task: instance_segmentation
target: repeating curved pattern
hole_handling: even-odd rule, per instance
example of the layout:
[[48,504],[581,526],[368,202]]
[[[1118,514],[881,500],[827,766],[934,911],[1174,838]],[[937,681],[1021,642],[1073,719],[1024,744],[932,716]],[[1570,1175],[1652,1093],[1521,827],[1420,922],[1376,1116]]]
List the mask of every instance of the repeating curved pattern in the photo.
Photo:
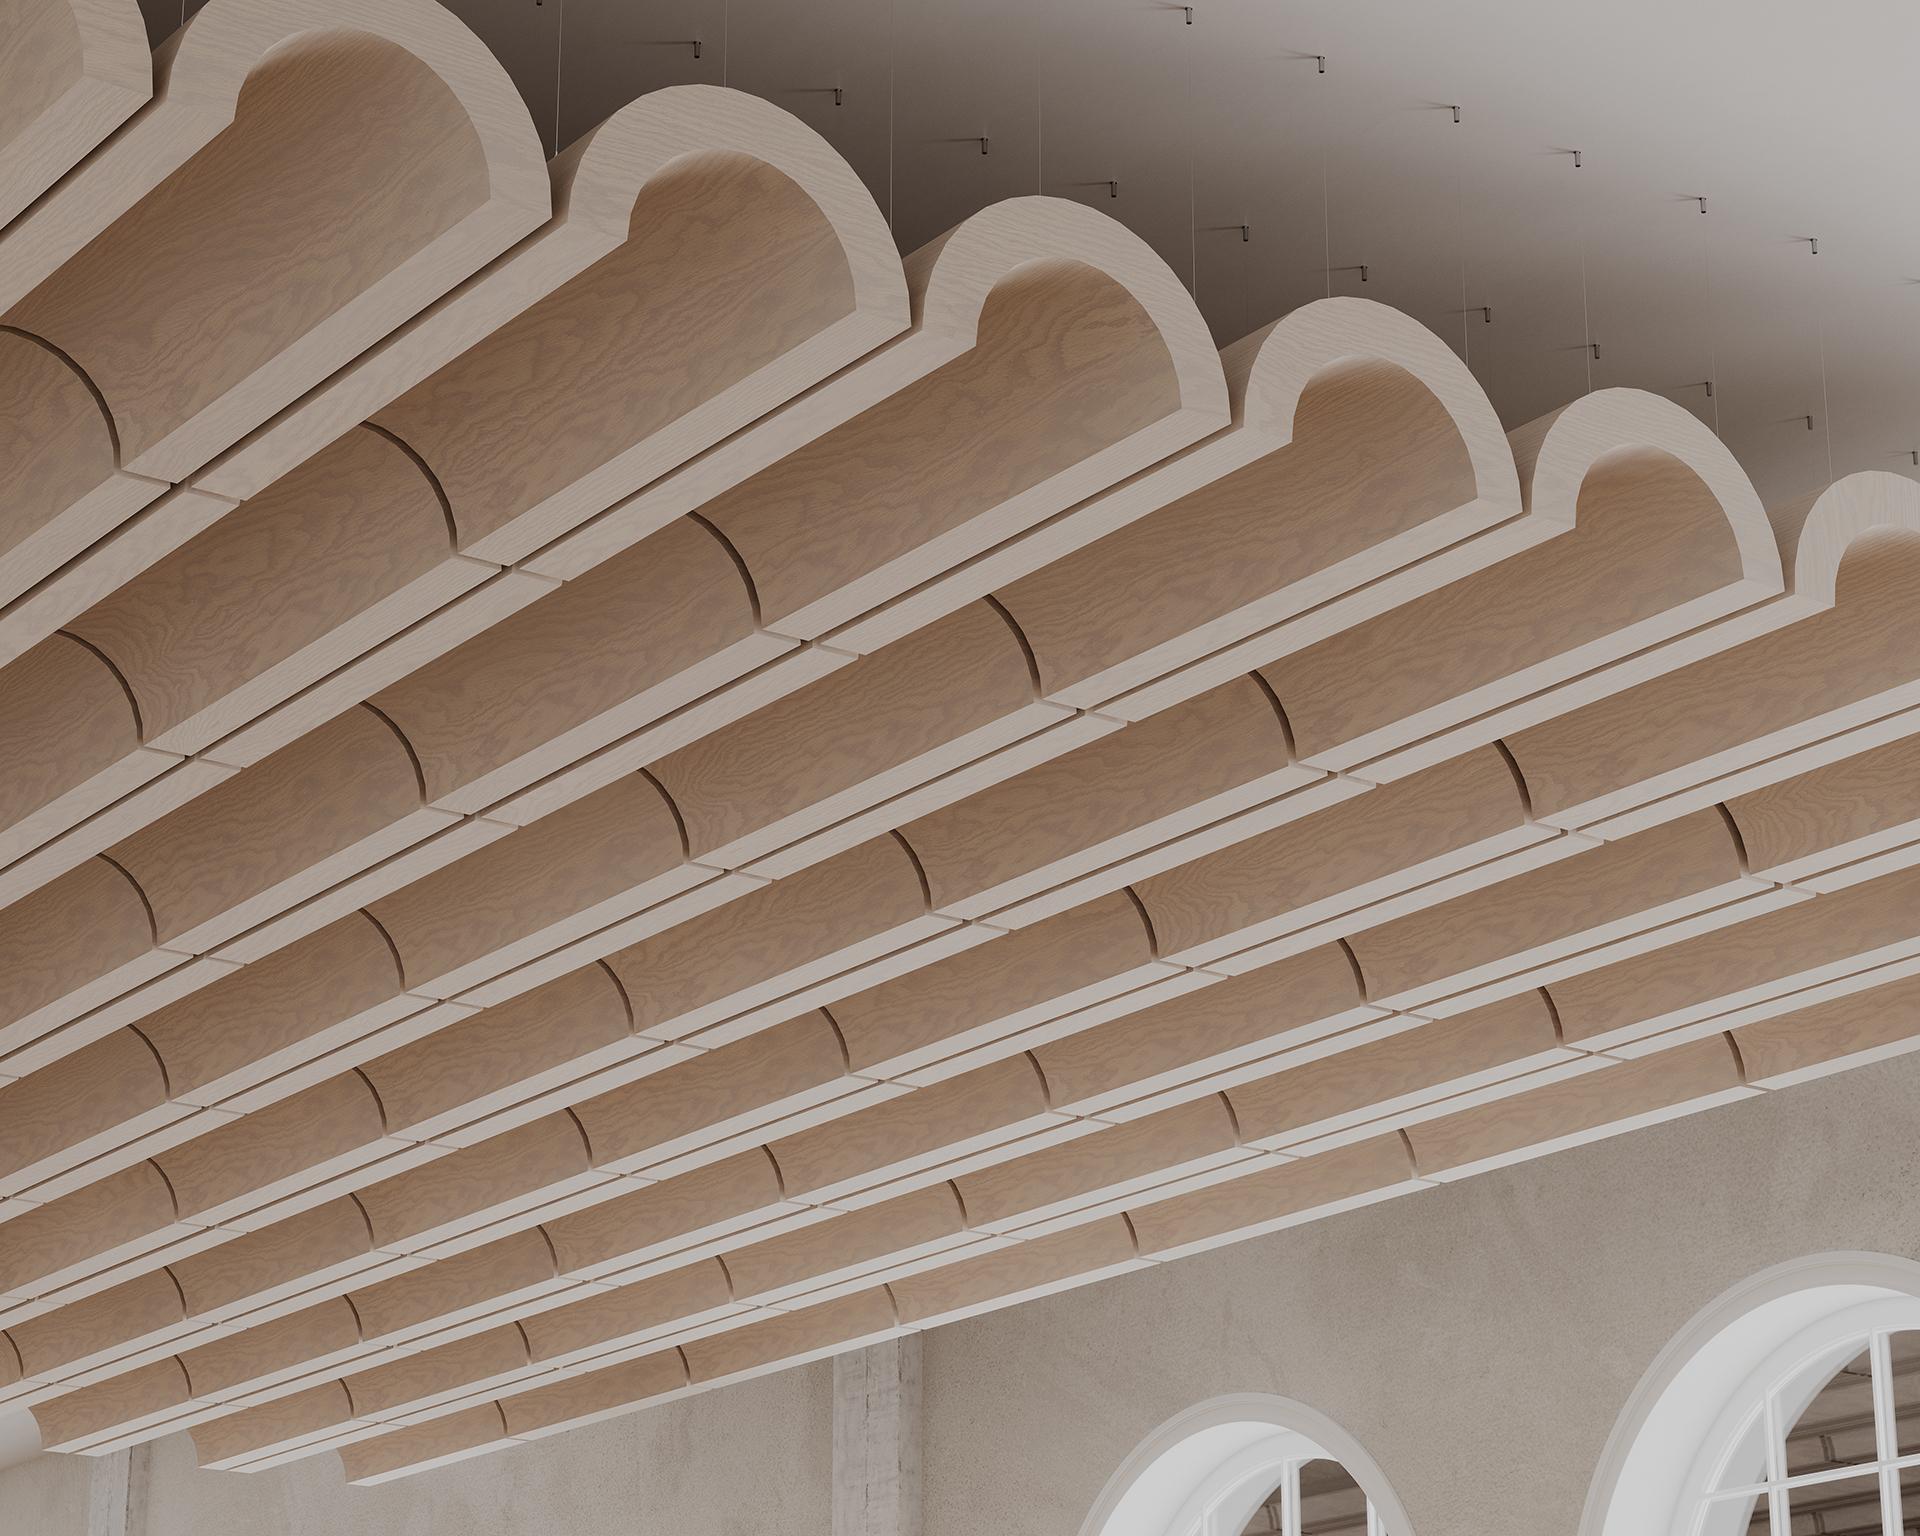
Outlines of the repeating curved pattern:
[[1036,197],[991,206],[902,262],[860,181],[817,136],[762,101],[695,86],[632,102],[541,172],[524,108],[479,44],[430,0],[213,0],[151,60],[130,2],[0,0],[0,604],[0,1401],[30,1407],[50,1448],[95,1452],[190,1428],[204,1465],[256,1469],[332,1448],[370,1482],[1831,1072],[1920,1044],[1920,487],[1862,474],[1770,514],[1719,442],[1678,406],[1632,390],[1599,391],[1509,435],[1453,351],[1408,318],[1353,298],[1316,302],[1216,354],[1184,288],[1141,242],[1090,208]]

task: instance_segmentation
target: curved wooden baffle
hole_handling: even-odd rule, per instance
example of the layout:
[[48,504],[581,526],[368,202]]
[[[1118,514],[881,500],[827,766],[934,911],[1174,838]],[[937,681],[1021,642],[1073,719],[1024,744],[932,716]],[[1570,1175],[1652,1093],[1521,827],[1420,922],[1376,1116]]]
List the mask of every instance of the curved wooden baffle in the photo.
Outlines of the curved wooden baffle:
[[[808,640],[946,572],[951,566],[1185,446],[1225,423],[1229,407],[1219,361],[1189,296],[1158,256],[1119,224],[1079,204],[1032,196],[989,206],[906,261],[913,328],[873,357],[526,562],[531,570],[565,578],[601,561],[675,513],[696,507],[730,538],[763,587],[764,622],[777,632]],[[966,601],[957,593],[917,616],[923,624]]]
[[[1235,419],[1230,429],[1069,515],[1072,543],[1048,528],[980,563],[1033,642],[1049,697],[1080,707],[1106,707],[1132,719],[1222,682],[1276,653],[1272,635],[1310,608],[1334,629],[1559,529],[1549,520],[1525,518],[1510,453],[1484,393],[1450,348],[1414,320],[1363,300],[1317,301],[1223,353],[1234,393]],[[1445,560],[1420,559],[1451,544],[1461,548]]]
[[1895,475],[1864,471],[1776,514],[1795,588],[1783,611],[1794,621],[1664,676],[1514,734],[1510,743],[1535,791],[1538,814],[1551,823],[1614,836],[1731,797],[1920,730],[1920,667],[1913,663],[1920,599],[1920,486]]
[[153,67],[144,20],[135,0],[7,0],[0,8],[0,230],[149,100],[153,91]]
[[170,40],[156,62],[156,100],[122,133],[0,236],[0,323],[52,346],[87,380],[113,430],[114,468],[73,464],[7,518],[36,529],[38,560],[8,559],[7,602],[52,571],[46,555],[83,548],[293,401],[544,220],[551,211],[537,141],[521,101],[495,60],[464,27],[432,1],[213,0]]
[[[146,571],[122,570],[123,585],[66,624],[116,664],[143,705],[144,747],[241,767],[547,591],[551,585],[475,555],[532,546],[855,357],[906,324],[906,294],[882,219],[849,169],[808,130],[775,109],[737,94],[691,87],[641,99],[601,126],[568,160],[561,220],[326,391],[333,417],[344,400],[374,399],[456,333],[470,340],[509,305],[531,305],[399,399],[374,424],[349,430]],[[9,890],[53,875],[144,819],[139,804],[125,800],[90,828],[4,877]],[[317,401],[287,419],[211,476],[229,492],[245,485],[244,473],[309,443]],[[106,802],[75,794],[70,824]],[[48,603],[38,602],[19,634],[46,620]]]
[[1795,615],[1783,592],[1779,553],[1752,485],[1715,436],[1687,411],[1660,398],[1627,389],[1597,392],[1513,435],[1530,504],[1570,528],[1560,536],[1271,663],[1261,671],[1286,708],[1303,762],[1376,779],[1397,776],[1725,646]]

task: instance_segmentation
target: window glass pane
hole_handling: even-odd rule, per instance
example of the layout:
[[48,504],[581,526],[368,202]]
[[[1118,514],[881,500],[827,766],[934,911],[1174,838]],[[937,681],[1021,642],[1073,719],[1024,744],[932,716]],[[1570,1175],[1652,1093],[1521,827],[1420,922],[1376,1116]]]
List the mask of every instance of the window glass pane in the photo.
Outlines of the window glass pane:
[[1367,1502],[1356,1482],[1342,1466],[1330,1460],[1316,1460],[1304,1464],[1300,1470],[1301,1536],[1367,1536]]
[[1738,1437],[1713,1486],[1722,1490],[1753,1486],[1766,1482],[1768,1474],[1765,1443],[1765,1414],[1757,1406],[1746,1427]]
[[1920,1332],[1906,1331],[1892,1334],[1889,1341],[1892,1366],[1892,1396],[1896,1411],[1897,1443],[1901,1455],[1920,1453]]
[[1283,1531],[1282,1507],[1283,1487],[1276,1487],[1267,1497],[1260,1507],[1254,1511],[1243,1529],[1243,1536],[1266,1536]]
[[1791,1488],[1788,1492],[1791,1536],[1881,1536],[1882,1524],[1878,1474],[1870,1474]]
[[1877,1458],[1869,1352],[1864,1349],[1828,1377],[1786,1435],[1786,1465],[1789,1476],[1847,1465],[1871,1464]]
[[1701,1527],[1701,1536],[1770,1536],[1769,1504],[1765,1493],[1732,1496],[1713,1500],[1708,1503],[1707,1516]]

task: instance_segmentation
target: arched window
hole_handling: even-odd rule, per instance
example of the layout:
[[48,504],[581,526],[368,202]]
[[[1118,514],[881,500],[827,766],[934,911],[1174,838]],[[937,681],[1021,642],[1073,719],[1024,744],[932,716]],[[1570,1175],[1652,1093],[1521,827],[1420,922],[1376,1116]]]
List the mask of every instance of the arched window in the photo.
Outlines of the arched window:
[[1296,1402],[1262,1395],[1241,1395],[1206,1403],[1171,1420],[1136,1449],[1112,1479],[1083,1528],[1083,1536],[1413,1536],[1403,1511],[1372,1459],[1332,1421]]
[[1798,1262],[1761,1275],[1704,1312],[1664,1353],[1630,1404],[1608,1448],[1589,1502],[1585,1536],[1911,1536],[1920,1531],[1920,1265],[1875,1255],[1836,1255]]

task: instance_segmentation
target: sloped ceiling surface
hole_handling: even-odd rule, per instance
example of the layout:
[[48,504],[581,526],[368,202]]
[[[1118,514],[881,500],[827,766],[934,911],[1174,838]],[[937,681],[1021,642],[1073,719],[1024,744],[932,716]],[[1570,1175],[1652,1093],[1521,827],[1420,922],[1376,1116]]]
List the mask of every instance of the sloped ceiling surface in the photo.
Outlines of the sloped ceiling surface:
[[1920,487],[1871,472],[1770,509],[1711,430],[1657,395],[1601,389],[1509,434],[1455,352],[1405,315],[1351,296],[1314,301],[1218,353],[1184,287],[1144,243],[1094,209],[1038,196],[996,203],[903,260],[859,179],[815,133],[766,103],[709,86],[668,88],[627,105],[552,164],[491,57],[432,0],[211,0],[140,76],[94,36],[138,19],[83,0],[9,0],[35,50],[0,67],[64,85],[0,121],[15,217],[0,230],[0,438],[17,470],[0,496],[0,1402],[30,1409],[49,1448],[92,1453],[189,1428],[205,1465],[253,1470],[332,1450],[370,1482],[1791,1084],[1919,1045]]

